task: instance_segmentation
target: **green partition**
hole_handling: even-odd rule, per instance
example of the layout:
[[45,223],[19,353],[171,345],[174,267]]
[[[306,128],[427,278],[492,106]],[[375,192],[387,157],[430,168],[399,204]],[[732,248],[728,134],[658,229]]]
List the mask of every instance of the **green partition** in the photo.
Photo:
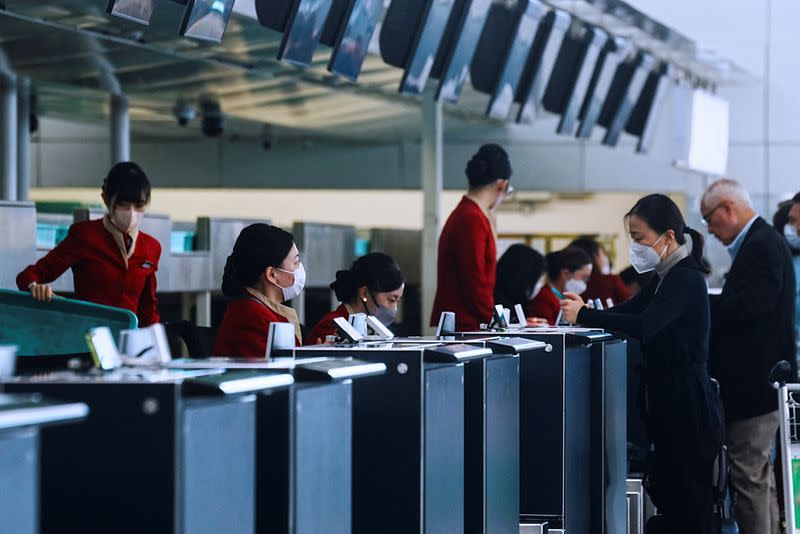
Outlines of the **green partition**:
[[38,356],[75,354],[89,352],[84,335],[88,329],[100,326],[108,326],[116,339],[121,330],[136,328],[138,324],[137,317],[130,311],[56,296],[51,302],[36,302],[29,293],[0,289],[0,344],[18,345],[19,356]]

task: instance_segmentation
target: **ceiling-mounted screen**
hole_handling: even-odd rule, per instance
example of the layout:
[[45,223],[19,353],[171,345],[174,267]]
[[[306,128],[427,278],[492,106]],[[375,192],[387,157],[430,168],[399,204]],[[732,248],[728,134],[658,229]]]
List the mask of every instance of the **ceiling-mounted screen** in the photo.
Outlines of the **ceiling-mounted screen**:
[[109,0],[106,7],[106,11],[110,14],[140,23],[148,25],[154,11],[157,0]]
[[542,105],[542,99],[549,81],[566,33],[569,29],[572,18],[569,14],[559,11],[552,11],[545,16],[540,25],[534,43],[532,52],[522,76],[522,81],[518,92],[517,99],[521,104],[517,118],[518,122],[528,124],[533,122]]
[[311,62],[332,5],[332,0],[297,0],[290,15],[278,53],[278,59],[285,62],[301,66],[309,66]]
[[619,37],[615,37],[607,42],[596,65],[580,112],[581,122],[577,134],[577,138],[590,138],[602,110],[618,68],[632,50],[631,42]]
[[333,52],[327,69],[333,73],[355,81],[360,73],[371,40],[383,8],[383,0],[356,0],[351,4],[351,8],[345,15],[346,24],[341,24],[341,29],[333,46]]
[[635,151],[641,153],[648,153],[652,144],[667,94],[671,85],[671,69],[669,65],[663,63],[658,70],[650,73],[639,98],[625,127],[625,131],[640,138]]
[[179,32],[180,35],[206,41],[221,42],[233,8],[234,0],[188,0]]
[[446,27],[454,5],[454,0],[430,0],[428,12],[412,46],[400,86],[400,93],[416,95],[422,94],[429,78]]
[[480,36],[486,22],[491,0],[457,0],[456,7],[446,30],[433,71],[433,76],[439,79],[436,98],[455,105],[459,100],[462,88],[469,75],[469,68],[475,54]]
[[603,140],[603,144],[609,146],[616,146],[639,98],[649,75],[655,64],[654,58],[649,54],[640,52],[633,61],[623,63],[618,69],[602,111],[598,122],[607,127],[606,133]]
[[286,30],[290,16],[296,6],[296,0],[255,0],[255,9],[258,21],[261,25],[279,32],[283,32]]
[[729,105],[727,101],[703,90],[684,87],[677,92],[676,104],[688,119],[678,131],[678,146],[675,165],[697,172],[717,176],[724,175],[727,170],[729,143]]
[[572,29],[564,40],[544,96],[542,102],[544,109],[561,116],[557,130],[557,134],[572,135],[577,125],[579,112],[584,101],[590,81],[602,49],[608,39],[608,34],[598,28],[574,24]]
[[517,89],[521,80],[523,71],[529,59],[537,30],[544,12],[543,6],[538,2],[532,0],[519,18],[512,43],[495,86],[486,114],[493,119],[503,120],[507,118],[514,102]]

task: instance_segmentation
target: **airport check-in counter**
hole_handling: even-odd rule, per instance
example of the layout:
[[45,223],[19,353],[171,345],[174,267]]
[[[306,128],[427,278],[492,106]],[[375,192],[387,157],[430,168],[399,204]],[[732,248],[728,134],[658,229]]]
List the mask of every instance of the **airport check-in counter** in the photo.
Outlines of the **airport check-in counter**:
[[300,347],[283,354],[300,358],[323,356],[337,358],[347,357],[386,364],[386,374],[371,380],[354,382],[353,390],[353,533],[401,533],[464,532],[464,413],[465,405],[464,390],[465,372],[464,361],[491,356],[491,351],[480,347],[460,345],[439,346],[410,342],[374,344]]
[[522,358],[520,373],[520,466],[520,514],[523,522],[548,522],[551,528],[560,526],[565,532],[590,534],[624,532],[626,511],[625,485],[627,476],[625,415],[626,411],[626,343],[601,330],[562,328],[509,330],[504,332],[474,332],[457,334],[465,340],[489,336],[518,337],[544,342],[545,349],[532,358]]
[[73,423],[83,420],[88,415],[88,407],[82,403],[58,402],[49,401],[38,395],[16,395],[0,394],[0,478],[0,531],[18,534],[35,534],[39,532],[39,512],[40,438],[42,429],[48,426]]
[[[209,371],[186,371],[121,369],[100,374],[61,372],[3,379],[4,390],[11,393],[38,393],[50,398],[87,404],[91,413],[85,423],[44,429],[41,434],[42,458],[40,528],[42,533],[80,532],[85,533],[129,532],[168,533],[253,533],[255,526],[255,437],[256,397],[247,393],[253,386],[251,378]],[[258,390],[287,386],[293,380],[290,374],[279,374],[258,382]]]
[[352,531],[353,393],[354,383],[379,379],[386,370],[385,364],[346,359],[312,358],[293,361],[241,360],[229,358],[175,360],[166,365],[173,368],[190,369],[214,368],[232,371],[267,373],[289,372],[294,378],[294,385],[289,388],[266,390],[256,396],[256,533],[321,534],[346,534]]
[[[483,338],[468,340],[467,343],[492,350],[492,356],[465,362],[465,533],[511,532],[519,529],[520,428],[520,359],[533,357],[545,348],[545,343],[526,339],[484,336]],[[437,344],[460,344],[466,341],[443,338],[410,338],[392,340],[396,342],[411,342]]]

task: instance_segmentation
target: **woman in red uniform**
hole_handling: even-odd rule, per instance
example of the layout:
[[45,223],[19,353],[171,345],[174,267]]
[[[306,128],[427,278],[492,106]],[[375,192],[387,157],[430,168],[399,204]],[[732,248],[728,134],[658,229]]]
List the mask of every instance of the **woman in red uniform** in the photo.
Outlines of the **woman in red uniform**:
[[610,261],[604,248],[595,240],[589,237],[581,237],[572,242],[569,246],[580,248],[590,255],[593,261],[593,270],[587,284],[587,291],[582,295],[582,299],[600,299],[605,308],[609,299],[615,305],[626,301],[630,298],[630,294],[621,277],[611,272]]
[[367,254],[356,260],[349,269],[338,271],[335,280],[330,286],[334,291],[338,300],[342,303],[338,308],[325,316],[315,327],[305,341],[306,345],[326,342],[326,337],[336,335],[337,330],[333,319],[340,317],[347,319],[353,313],[364,313],[375,317],[384,325],[389,326],[395,321],[398,309],[398,304],[403,295],[405,280],[395,260],[389,255],[375,252]]
[[107,215],[101,219],[73,224],[64,240],[34,265],[28,267],[18,275],[16,282],[20,290],[31,292],[34,299],[49,302],[55,294],[49,284],[57,279],[68,269],[73,269],[75,298],[100,304],[128,309],[138,316],[140,326],[147,326],[159,322],[156,294],[156,274],[162,247],[157,240],[138,229],[151,196],[151,185],[146,175],[139,166],[131,162],[124,162],[115,165],[104,180],[101,196],[108,209]]
[[248,226],[242,230],[227,261],[223,276],[222,289],[223,294],[232,299],[228,305],[218,333],[214,351],[215,356],[255,358],[266,358],[267,340],[270,322],[293,323],[297,342],[300,346],[301,334],[298,316],[294,309],[283,304],[299,296],[305,284],[305,271],[292,235],[288,232],[274,226],[259,223]]
[[494,211],[513,190],[510,184],[512,170],[508,155],[500,145],[490,144],[481,147],[467,165],[466,172],[470,189],[447,220],[439,240],[437,287],[430,323],[432,327],[438,323],[441,312],[448,311],[455,312],[457,330],[464,331],[478,329],[481,323],[491,322],[497,260],[496,241],[496,232],[493,221]]
[[579,248],[569,247],[560,251],[551,253],[546,256],[547,270],[547,281],[545,285],[529,303],[528,308],[528,314],[546,319],[550,325],[555,325],[561,310],[560,300],[551,289],[555,288],[562,293],[569,292],[579,294],[585,293],[587,283],[592,271],[592,261],[588,254]]

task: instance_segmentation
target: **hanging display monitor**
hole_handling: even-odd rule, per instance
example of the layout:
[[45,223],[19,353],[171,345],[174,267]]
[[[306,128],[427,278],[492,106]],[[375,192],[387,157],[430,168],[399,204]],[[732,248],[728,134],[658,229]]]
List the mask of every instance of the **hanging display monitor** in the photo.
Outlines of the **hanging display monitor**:
[[577,138],[590,138],[594,127],[597,123],[604,104],[606,100],[617,70],[620,65],[632,51],[632,46],[630,42],[620,37],[615,37],[607,42],[594,69],[580,113],[581,120],[577,134]]
[[522,75],[531,53],[534,40],[545,8],[538,2],[531,0],[518,20],[514,37],[494,89],[486,114],[492,119],[505,120],[508,116],[513,105],[518,87],[521,81]]
[[288,19],[279,50],[278,59],[285,62],[305,67],[310,65],[315,51],[332,5],[332,0],[296,0]]
[[424,90],[431,72],[446,27],[454,5],[454,0],[429,0],[427,15],[424,19],[424,23],[420,27],[408,58],[400,87],[401,94],[420,95]]
[[355,81],[360,73],[371,40],[383,9],[383,0],[354,0],[344,18],[347,24],[342,24],[333,47],[333,52],[327,69],[333,73]]
[[671,84],[671,67],[663,62],[660,67],[649,75],[640,96],[626,125],[625,131],[640,138],[635,151],[641,153],[648,153],[652,145],[667,94]]
[[109,14],[143,24],[149,25],[157,0],[109,0],[107,4],[106,10]]
[[233,8],[234,0],[188,0],[179,32],[181,36],[190,37],[196,39],[215,42],[221,42]]
[[598,122],[606,128],[606,133],[603,140],[603,144],[609,146],[616,146],[639,98],[650,73],[655,65],[655,59],[649,54],[640,52],[633,61],[625,62],[619,66]]
[[481,33],[484,27],[492,0],[457,0],[456,4],[445,34],[433,71],[433,77],[439,79],[436,98],[455,105],[459,100],[462,88],[469,75],[469,69],[475,53]]
[[552,11],[542,20],[535,39],[532,52],[522,77],[517,99],[521,104],[517,118],[518,122],[528,124],[533,122],[541,107],[543,98],[566,33],[569,29],[572,18],[569,14],[559,11]]

